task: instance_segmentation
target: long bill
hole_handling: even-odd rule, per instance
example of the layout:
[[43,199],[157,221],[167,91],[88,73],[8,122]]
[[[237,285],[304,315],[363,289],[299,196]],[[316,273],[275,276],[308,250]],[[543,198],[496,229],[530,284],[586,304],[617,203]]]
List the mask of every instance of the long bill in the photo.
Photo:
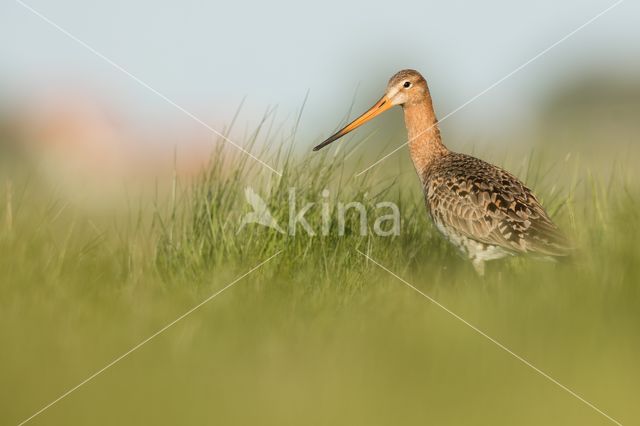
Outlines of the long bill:
[[385,95],[373,106],[363,114],[352,122],[317,146],[313,148],[313,151],[317,151],[359,127],[393,106],[391,100]]

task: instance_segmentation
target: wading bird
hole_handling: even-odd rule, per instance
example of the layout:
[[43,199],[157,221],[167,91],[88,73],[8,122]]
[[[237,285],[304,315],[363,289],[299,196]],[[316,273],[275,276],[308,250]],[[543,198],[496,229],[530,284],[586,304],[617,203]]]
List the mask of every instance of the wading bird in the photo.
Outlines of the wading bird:
[[314,152],[321,149],[392,107],[398,105],[402,107],[409,140],[408,144],[411,158],[421,182],[428,211],[438,230],[470,260],[478,274],[484,275],[484,262],[515,254],[531,254],[548,258],[568,255],[570,251],[568,241],[546,213],[530,189],[507,171],[474,157],[465,154],[453,152],[443,145],[428,86],[422,75],[414,70],[403,70],[394,75],[388,83],[385,94],[373,107],[342,129],[314,148]]

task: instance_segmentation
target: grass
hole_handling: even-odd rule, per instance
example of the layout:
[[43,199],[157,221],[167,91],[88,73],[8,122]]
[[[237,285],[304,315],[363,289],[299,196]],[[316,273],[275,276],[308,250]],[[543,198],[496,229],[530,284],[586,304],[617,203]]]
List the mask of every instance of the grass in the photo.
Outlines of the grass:
[[[86,211],[35,180],[8,176],[0,205],[0,424],[16,424],[273,254],[282,253],[213,300],[31,421],[35,424],[500,424],[612,424],[609,420],[529,368],[359,254],[364,252],[624,424],[640,421],[637,397],[640,387],[638,324],[640,320],[639,190],[632,169],[606,179],[588,174],[578,162],[552,164],[535,156],[520,168],[510,167],[534,187],[558,222],[572,234],[582,250],[571,263],[555,264],[519,259],[490,263],[484,280],[438,236],[426,217],[418,186],[409,168],[382,167],[355,179],[352,174],[367,163],[341,151],[299,156],[287,148],[259,153],[284,171],[280,179],[252,161],[218,144],[209,168],[193,181],[174,180],[152,197],[127,193],[122,206],[108,213]],[[240,217],[249,210],[243,197],[249,185],[266,200],[279,223],[287,223],[289,188],[295,188],[297,200],[319,201],[324,188],[331,190],[327,203],[334,219],[337,202],[362,201],[372,219],[377,213],[374,206],[380,200],[394,201],[401,208],[401,234],[395,237],[360,236],[357,217],[348,215],[345,236],[338,237],[335,221],[327,235],[310,236],[300,230],[294,237],[252,224],[238,232]],[[319,206],[306,215],[314,230],[322,226]],[[260,128],[247,142],[256,150]]]

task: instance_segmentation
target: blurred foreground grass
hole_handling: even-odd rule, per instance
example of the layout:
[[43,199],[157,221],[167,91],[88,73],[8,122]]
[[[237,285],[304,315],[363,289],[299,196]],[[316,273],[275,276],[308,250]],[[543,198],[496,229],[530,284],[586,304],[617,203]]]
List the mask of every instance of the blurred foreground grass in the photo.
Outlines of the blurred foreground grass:
[[[269,154],[270,163],[283,166],[282,179],[262,171],[245,157],[230,156],[221,149],[214,154],[211,167],[196,182],[173,182],[166,197],[123,196],[125,208],[99,214],[87,212],[30,180],[7,178],[0,211],[0,424],[17,424],[221,288],[277,252],[277,257],[34,419],[29,424],[275,424],[428,424],[525,425],[558,424],[603,425],[611,422],[358,254],[360,249],[622,423],[640,423],[640,389],[640,304],[639,193],[633,169],[608,180],[572,171],[567,164],[550,165],[539,159],[519,172],[535,189],[559,223],[572,234],[582,251],[567,265],[516,259],[491,263],[484,281],[436,233],[427,220],[417,182],[411,172],[383,179],[374,171],[356,180],[340,159],[349,153],[325,153],[298,159],[286,151]],[[287,223],[289,187],[296,187],[297,200],[319,201],[324,188],[330,189],[330,209],[338,201],[363,201],[373,215],[376,200],[396,201],[402,216],[401,235],[393,237],[360,236],[355,216],[347,220],[346,235],[338,238],[334,222],[329,235],[310,236],[300,230],[294,238],[253,224],[238,231],[240,217],[249,210],[244,199],[244,188],[251,185],[268,203],[277,220]],[[317,231],[321,226],[318,208],[306,217]]]

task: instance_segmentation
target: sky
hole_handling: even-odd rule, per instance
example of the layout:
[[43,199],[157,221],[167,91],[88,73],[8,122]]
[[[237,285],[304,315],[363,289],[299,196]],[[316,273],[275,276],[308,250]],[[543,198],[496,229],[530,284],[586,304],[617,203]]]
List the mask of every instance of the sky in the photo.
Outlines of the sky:
[[[282,120],[295,116],[308,92],[301,128],[306,137],[316,140],[332,132],[345,115],[355,95],[354,113],[363,110],[380,97],[390,75],[403,68],[414,68],[423,73],[429,83],[439,117],[446,115],[616,2],[611,0],[527,1],[406,1],[387,2],[326,0],[321,2],[281,1],[250,1],[156,0],[92,2],[76,0],[21,0],[163,95],[217,128],[230,121],[237,106],[244,99],[243,119],[253,121],[267,108],[276,106]],[[77,43],[14,0],[3,0],[0,6],[0,94],[7,103],[55,87],[77,86],[109,102],[118,112],[145,127],[167,122],[188,123],[191,119],[157,95]],[[638,78],[640,67],[640,3],[626,0],[461,110],[445,124],[473,134],[528,121],[540,101],[563,82],[596,72],[616,78]]]

